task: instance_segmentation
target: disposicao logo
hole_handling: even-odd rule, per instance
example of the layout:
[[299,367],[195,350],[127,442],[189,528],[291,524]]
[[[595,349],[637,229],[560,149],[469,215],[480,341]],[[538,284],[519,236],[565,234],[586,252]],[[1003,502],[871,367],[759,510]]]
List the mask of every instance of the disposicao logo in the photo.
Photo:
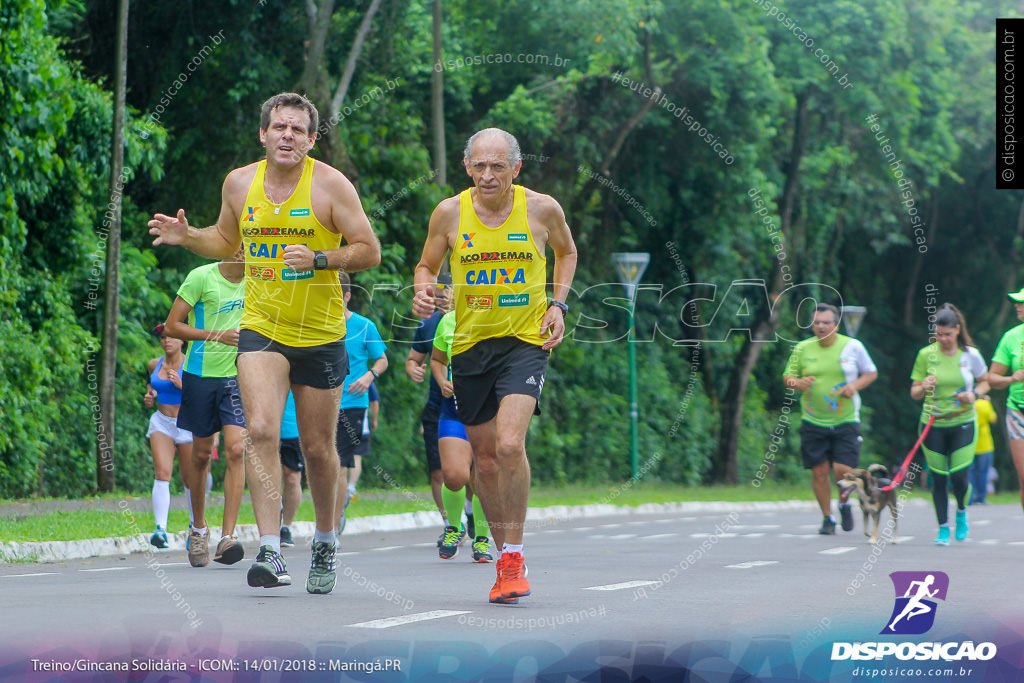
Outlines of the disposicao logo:
[[[926,633],[933,627],[939,600],[945,601],[949,585],[949,576],[942,571],[899,571],[890,574],[895,593],[894,607],[880,635],[918,635]],[[966,661],[990,660],[996,656],[997,648],[992,642],[944,642],[834,642],[831,654],[831,661],[854,660],[879,660],[888,656],[895,656],[898,660],[937,661]]]

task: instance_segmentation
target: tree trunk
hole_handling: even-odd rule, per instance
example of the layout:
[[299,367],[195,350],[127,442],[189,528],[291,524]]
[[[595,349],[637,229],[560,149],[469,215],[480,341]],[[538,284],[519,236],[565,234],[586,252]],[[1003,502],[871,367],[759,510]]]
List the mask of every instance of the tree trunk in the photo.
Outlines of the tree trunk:
[[443,26],[442,9],[442,0],[433,0],[432,7],[433,61],[433,68],[431,89],[432,109],[432,121],[434,148],[434,167],[436,172],[435,181],[439,187],[447,186],[446,171],[446,153],[444,119],[442,52],[442,30]]
[[119,267],[123,178],[127,40],[129,0],[119,0],[113,106],[110,193],[111,218],[107,236],[106,273],[99,387],[100,422],[97,426],[97,485],[100,492],[113,492],[115,480],[114,446],[115,432],[115,382],[119,309]]
[[[743,404],[749,380],[765,342],[774,340],[778,322],[778,311],[775,307],[767,308],[763,305],[756,309],[752,337],[746,339],[730,373],[728,389],[720,407],[720,421],[718,447],[712,470],[714,480],[732,484],[738,483],[738,439],[742,425]],[[783,192],[779,206],[780,230],[788,242],[791,231],[801,163],[806,145],[809,92],[798,93],[790,161],[787,169]],[[768,281],[774,297],[781,289],[782,280],[781,263],[776,259],[772,259],[772,272]]]

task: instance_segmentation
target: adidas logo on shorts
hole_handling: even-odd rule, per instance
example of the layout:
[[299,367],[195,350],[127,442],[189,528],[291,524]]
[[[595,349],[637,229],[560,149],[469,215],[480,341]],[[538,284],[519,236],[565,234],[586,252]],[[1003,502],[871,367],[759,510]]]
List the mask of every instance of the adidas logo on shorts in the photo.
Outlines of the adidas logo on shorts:
[[526,380],[525,383],[531,385],[536,385],[537,383],[534,377],[535,376],[532,376]]

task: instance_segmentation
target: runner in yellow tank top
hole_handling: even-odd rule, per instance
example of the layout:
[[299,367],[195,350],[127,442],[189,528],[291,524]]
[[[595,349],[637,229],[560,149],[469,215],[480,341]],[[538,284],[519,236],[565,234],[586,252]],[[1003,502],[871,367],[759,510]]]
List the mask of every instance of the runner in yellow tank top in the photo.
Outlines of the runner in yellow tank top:
[[315,161],[307,156],[296,189],[281,203],[274,203],[264,189],[267,160],[258,162],[255,176],[246,197],[240,223],[246,267],[246,299],[252,307],[244,309],[241,328],[255,331],[274,341],[291,346],[305,347],[334,342],[345,337],[345,321],[337,270],[293,270],[284,263],[285,247],[299,244],[315,251],[338,249],[342,234],[327,229],[318,220],[312,209],[312,180]]
[[[576,249],[562,209],[554,198],[511,184],[521,169],[521,154],[514,136],[492,127],[471,136],[464,153],[464,165],[475,187],[441,202],[432,215],[423,254],[415,272],[414,314],[424,319],[434,311],[432,285],[447,253],[450,249],[457,322],[451,362],[455,397],[475,455],[475,486],[499,552],[496,582],[489,595],[490,602],[510,604],[531,593],[521,549],[530,483],[530,471],[524,439],[538,403],[546,372],[548,352],[560,344],[565,330],[566,301],[575,270]],[[550,245],[554,254],[552,305],[546,299],[545,248]]]
[[[312,562],[305,589],[312,593],[330,593],[336,581],[334,515],[339,463],[334,439],[342,381],[347,373],[341,303],[332,301],[338,270],[354,272],[378,265],[381,251],[354,187],[337,169],[306,157],[316,141],[319,120],[316,108],[303,96],[284,92],[269,99],[262,107],[259,136],[267,151],[266,160],[233,170],[223,183],[221,212],[216,224],[205,229],[191,228],[181,208],[175,216],[156,214],[148,224],[155,244],[180,245],[209,258],[227,258],[246,240],[246,313],[238,339],[238,380],[250,438],[246,460],[250,491],[260,537],[260,551],[246,578],[251,587],[275,587],[292,583],[280,551],[279,523],[281,466],[278,452],[281,421],[289,389],[293,392],[316,519]],[[286,228],[307,234],[274,234]],[[342,236],[349,244],[338,248]]]
[[540,333],[544,315],[548,308],[546,289],[546,260],[543,253],[535,245],[527,218],[525,190],[522,186],[513,186],[513,206],[508,218],[497,228],[484,225],[473,208],[472,190],[465,190],[459,196],[460,218],[455,246],[451,249],[450,264],[455,295],[454,306],[458,323],[452,354],[462,353],[483,339],[514,337],[536,346],[542,346],[545,340]]

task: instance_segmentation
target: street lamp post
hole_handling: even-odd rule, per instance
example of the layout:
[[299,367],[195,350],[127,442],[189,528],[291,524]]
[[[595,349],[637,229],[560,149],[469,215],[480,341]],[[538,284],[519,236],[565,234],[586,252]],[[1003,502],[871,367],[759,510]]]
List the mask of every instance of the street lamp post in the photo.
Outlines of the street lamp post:
[[636,478],[638,470],[638,409],[635,350],[634,339],[636,288],[649,262],[650,257],[649,253],[612,253],[612,259],[618,274],[622,279],[629,299],[629,335],[628,340],[630,391],[630,430],[631,452],[631,470],[633,478]]
[[845,305],[840,307],[841,314],[847,335],[855,338],[867,311],[866,307],[862,306],[849,306]]

